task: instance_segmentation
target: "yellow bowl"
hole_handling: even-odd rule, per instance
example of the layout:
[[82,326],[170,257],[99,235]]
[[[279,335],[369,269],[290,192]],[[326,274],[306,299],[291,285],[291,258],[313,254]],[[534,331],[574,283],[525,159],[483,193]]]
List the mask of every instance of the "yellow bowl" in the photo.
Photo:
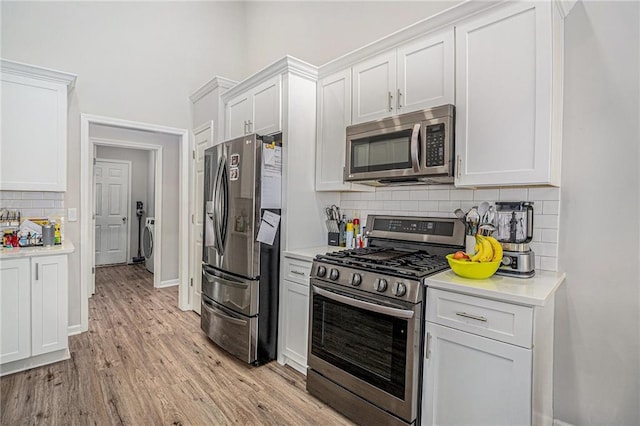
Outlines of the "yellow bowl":
[[465,261],[453,259],[454,253],[446,255],[448,262],[454,273],[462,277],[474,279],[485,279],[490,277],[495,274],[501,263],[502,260],[490,262],[477,262]]

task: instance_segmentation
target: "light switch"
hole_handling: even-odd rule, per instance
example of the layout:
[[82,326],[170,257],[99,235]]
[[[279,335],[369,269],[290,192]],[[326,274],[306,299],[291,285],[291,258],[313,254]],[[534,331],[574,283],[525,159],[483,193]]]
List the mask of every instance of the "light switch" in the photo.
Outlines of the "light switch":
[[77,208],[68,208],[68,222],[73,222],[77,221]]

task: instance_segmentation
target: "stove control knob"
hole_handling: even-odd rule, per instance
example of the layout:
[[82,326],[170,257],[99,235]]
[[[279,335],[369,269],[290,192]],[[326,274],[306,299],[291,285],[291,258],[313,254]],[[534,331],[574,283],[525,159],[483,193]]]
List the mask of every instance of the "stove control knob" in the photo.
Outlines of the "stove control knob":
[[358,286],[361,284],[362,280],[362,278],[360,274],[358,273],[353,273],[351,279],[351,285],[354,286]]
[[395,296],[400,297],[406,294],[406,286],[404,283],[400,282],[396,282],[396,283],[392,291]]
[[339,273],[338,269],[332,268],[330,271],[330,273],[329,278],[334,281],[338,279],[339,275]]
[[376,283],[376,291],[381,292],[385,292],[387,288],[387,281],[384,279],[379,279]]
[[322,277],[326,276],[327,271],[325,266],[322,266],[322,265],[318,267],[317,271],[317,275],[318,277]]

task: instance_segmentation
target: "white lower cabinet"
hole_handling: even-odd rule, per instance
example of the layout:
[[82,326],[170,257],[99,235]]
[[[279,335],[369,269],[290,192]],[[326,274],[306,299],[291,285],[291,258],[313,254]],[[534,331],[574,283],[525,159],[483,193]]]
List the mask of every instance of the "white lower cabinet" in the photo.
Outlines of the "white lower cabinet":
[[55,255],[26,258],[0,260],[0,343],[0,374],[4,375],[68,358],[68,264],[66,255]]
[[281,281],[280,302],[280,317],[278,363],[287,364],[306,375],[307,361],[308,335],[309,303],[310,286],[309,279],[312,264],[311,261],[288,257],[285,256],[283,262],[283,276]]
[[30,357],[31,342],[29,337],[31,327],[30,304],[30,260],[24,259],[0,260],[0,364],[14,361]]
[[531,420],[531,379],[532,357],[531,350],[508,344],[436,324],[427,322],[428,352],[425,356],[425,366],[422,425],[528,425]]
[[553,399],[553,322],[554,302],[552,297],[544,306],[528,306],[461,293],[428,288],[427,300],[422,409],[421,425],[551,425],[553,421],[552,403]]

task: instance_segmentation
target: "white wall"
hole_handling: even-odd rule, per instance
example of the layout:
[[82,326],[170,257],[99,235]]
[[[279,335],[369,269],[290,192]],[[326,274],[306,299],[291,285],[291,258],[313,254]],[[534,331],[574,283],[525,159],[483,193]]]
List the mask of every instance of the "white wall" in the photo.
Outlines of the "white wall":
[[[130,173],[131,179],[131,190],[129,208],[127,216],[130,223],[129,254],[127,262],[131,262],[132,258],[137,256],[138,246],[138,237],[140,234],[140,230],[136,213],[136,201],[142,201],[146,207],[149,182],[148,184],[148,152],[143,150],[104,146],[97,146],[96,159],[106,159],[126,161],[131,161],[131,167]],[[147,215],[143,215],[141,222],[141,227],[144,228],[144,221]]]
[[567,278],[556,299],[554,405],[556,418],[575,425],[640,425],[640,340],[639,203],[639,166],[640,122],[639,94],[640,8],[638,2],[590,2],[579,2],[565,21],[565,70],[563,156],[560,219],[559,266],[567,272]]
[[321,65],[425,18],[429,17],[460,2],[459,0],[443,1],[301,1],[297,2],[283,1],[259,1],[249,3],[246,10],[246,27],[254,29],[247,39],[247,70],[251,74],[288,54],[315,65]]
[[[80,112],[181,128],[189,128],[189,94],[215,74],[237,79],[245,75],[245,44],[247,31],[238,31],[244,21],[245,4],[241,2],[21,2],[1,1],[0,6],[0,50],[3,58],[79,74],[76,85],[69,98],[68,156],[68,189],[65,195],[65,206],[77,208],[80,216]],[[69,326],[80,325],[80,253],[78,249],[69,258]],[[80,235],[80,222],[66,222],[66,237],[79,248],[84,243]]]
[[[99,125],[92,125],[89,131],[90,138],[100,138],[124,141],[132,141],[158,145],[162,146],[162,198],[161,217],[162,229],[161,242],[162,246],[161,259],[157,260],[155,272],[160,271],[160,281],[171,281],[178,278],[179,268],[178,262],[179,258],[179,230],[178,226],[180,201],[179,196],[179,164],[180,150],[179,137],[143,131],[130,130]],[[142,160],[146,161],[148,157],[144,155]]]
[[144,206],[145,216],[154,217],[155,215],[155,151],[148,151],[147,156],[147,184],[147,193],[146,198],[147,202]]

